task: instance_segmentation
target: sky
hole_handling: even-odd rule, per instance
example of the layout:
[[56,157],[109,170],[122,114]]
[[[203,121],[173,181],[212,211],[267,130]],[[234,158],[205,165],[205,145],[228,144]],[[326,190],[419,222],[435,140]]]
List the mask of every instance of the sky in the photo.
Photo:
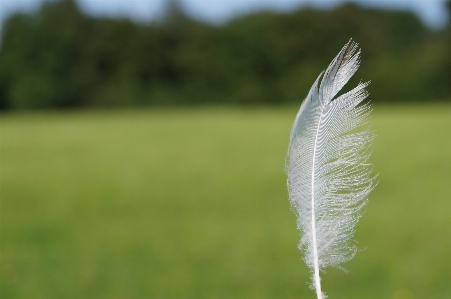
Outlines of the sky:
[[[226,21],[234,16],[244,14],[262,9],[273,9],[279,11],[289,11],[305,5],[316,7],[325,8],[333,7],[344,2],[343,0],[180,0],[188,13],[194,17],[208,22],[219,23]],[[125,16],[142,21],[157,19],[161,14],[164,9],[166,0],[76,0],[83,11],[89,14],[99,16]],[[445,24],[447,19],[447,15],[444,6],[445,0],[354,0],[354,2],[370,7],[410,10],[414,12],[428,25],[434,28],[439,28]],[[31,11],[38,8],[44,0],[0,0],[0,19],[3,19],[12,13],[19,11]]]

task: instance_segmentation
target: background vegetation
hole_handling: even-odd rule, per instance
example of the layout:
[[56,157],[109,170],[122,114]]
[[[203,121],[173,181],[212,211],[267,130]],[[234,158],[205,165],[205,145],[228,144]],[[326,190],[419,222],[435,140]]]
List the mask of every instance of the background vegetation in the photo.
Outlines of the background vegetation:
[[[308,289],[309,273],[296,247],[299,240],[294,213],[290,211],[283,168],[291,124],[297,111],[291,108],[227,109],[197,109],[33,114],[9,114],[2,117],[1,167],[0,174],[1,187],[0,298],[5,299],[36,298],[119,298],[235,298],[315,298],[314,292]],[[434,299],[451,298],[451,241],[449,237],[451,224],[451,137],[451,105],[377,106],[371,123],[378,134],[372,159],[376,172],[380,172],[380,183],[372,193],[366,213],[357,226],[358,247],[363,250],[345,266],[349,274],[333,268],[323,275],[324,289],[331,298],[364,299]]]
[[39,11],[29,14],[15,14],[4,22],[0,54],[0,109],[24,109],[66,107],[91,107],[211,104],[277,104],[301,101],[316,77],[352,36],[363,48],[363,66],[355,80],[372,80],[371,92],[374,103],[446,100],[451,98],[451,24],[440,30],[433,30],[425,26],[414,13],[363,8],[353,4],[345,4],[330,11],[304,8],[288,13],[262,12],[236,18],[225,24],[216,26],[191,19],[176,1],[170,1],[165,19],[154,23],[135,23],[126,19],[93,18],[82,13],[73,0],[45,2]]
[[[315,293],[308,289],[309,274],[296,247],[299,240],[294,214],[290,211],[283,168],[290,129],[300,103],[318,74],[352,36],[363,48],[362,66],[351,84],[370,79],[371,102],[376,103],[371,124],[378,134],[372,159],[381,181],[371,195],[367,211],[357,226],[358,247],[363,250],[345,266],[350,274],[331,268],[323,277],[324,290],[334,299],[420,299],[451,298],[450,214],[451,208],[451,24],[437,31],[424,26],[413,13],[367,9],[348,3],[330,11],[305,8],[289,13],[262,12],[236,18],[223,25],[204,24],[189,17],[175,1],[170,2],[165,18],[155,23],[135,23],[125,19],[96,18],[82,14],[73,0],[47,2],[36,13],[12,15],[3,25],[0,56],[0,299],[37,299],[212,298],[315,298]],[[135,109],[88,109],[105,107],[139,107]],[[22,113],[34,109],[45,110]]]

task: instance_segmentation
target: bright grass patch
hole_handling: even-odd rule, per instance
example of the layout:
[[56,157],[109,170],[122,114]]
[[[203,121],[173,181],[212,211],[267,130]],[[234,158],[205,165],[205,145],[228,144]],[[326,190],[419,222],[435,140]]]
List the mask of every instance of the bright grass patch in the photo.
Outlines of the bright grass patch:
[[[127,111],[121,112],[91,112],[2,115],[1,123],[0,298],[194,298],[313,298],[314,294],[307,288],[309,273],[296,248],[299,238],[287,198],[284,164],[290,129],[297,107],[282,109],[207,109]],[[451,216],[451,105],[429,106],[375,106],[371,122],[378,135],[371,160],[380,174],[379,184],[371,194],[366,213],[357,226],[356,239],[361,250],[346,266],[349,274],[333,269],[322,280],[330,298],[367,299],[394,298],[451,298],[451,271],[450,238]]]

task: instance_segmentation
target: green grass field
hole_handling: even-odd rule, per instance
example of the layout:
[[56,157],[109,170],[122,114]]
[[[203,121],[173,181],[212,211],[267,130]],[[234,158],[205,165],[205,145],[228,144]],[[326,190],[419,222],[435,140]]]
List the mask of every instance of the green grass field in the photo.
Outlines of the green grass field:
[[[175,298],[247,298],[315,298],[315,293],[308,288],[309,272],[296,248],[300,237],[287,198],[284,162],[290,128],[298,108],[258,109],[207,108],[199,109],[21,114],[1,115],[1,181],[0,298],[112,298]],[[371,124],[378,134],[372,159],[380,178],[379,184],[372,194],[365,214],[357,228],[356,238],[362,251],[345,266],[350,273],[331,268],[323,276],[323,289],[331,299],[451,299],[451,105],[411,106],[375,107]]]

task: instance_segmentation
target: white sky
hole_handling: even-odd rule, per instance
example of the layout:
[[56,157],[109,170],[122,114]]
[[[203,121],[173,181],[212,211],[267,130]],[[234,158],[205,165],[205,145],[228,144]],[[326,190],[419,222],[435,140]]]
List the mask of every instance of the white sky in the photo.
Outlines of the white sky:
[[[305,5],[309,5],[317,7],[332,7],[344,2],[343,0],[180,0],[186,9],[191,15],[200,19],[212,22],[222,22],[236,15],[258,10],[264,8],[285,11]],[[89,14],[107,16],[128,16],[140,20],[145,20],[157,18],[162,11],[166,0],[77,0],[81,8]],[[406,9],[416,12],[425,23],[433,27],[439,27],[445,24],[447,15],[444,9],[444,4],[445,0],[353,0],[356,2],[371,7]],[[0,0],[0,18],[2,19],[10,13],[18,11],[29,11],[37,8],[41,4],[43,0]]]

